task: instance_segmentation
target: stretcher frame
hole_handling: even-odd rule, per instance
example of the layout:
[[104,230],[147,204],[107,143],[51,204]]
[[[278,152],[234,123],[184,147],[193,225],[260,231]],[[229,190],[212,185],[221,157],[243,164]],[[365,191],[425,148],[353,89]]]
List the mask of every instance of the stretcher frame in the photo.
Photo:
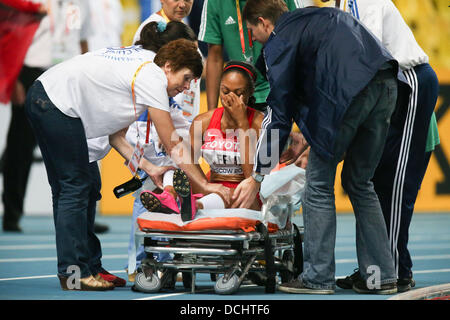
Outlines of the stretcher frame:
[[[265,286],[265,293],[274,293],[276,286],[276,275],[278,274],[282,282],[287,282],[301,273],[303,264],[302,241],[303,229],[291,223],[291,212],[289,212],[288,222],[283,230],[269,233],[265,225],[261,223],[257,225],[257,231],[247,232],[239,230],[172,231],[143,229],[135,233],[136,243],[143,244],[147,257],[143,259],[135,280],[134,290],[149,293],[159,292],[164,286],[166,281],[170,276],[179,272],[183,273],[183,286],[195,294],[196,273],[209,273],[211,278],[215,282],[214,289],[217,294],[234,294],[247,276],[259,285]],[[154,258],[153,253],[170,253],[174,255],[173,261],[159,262]]]

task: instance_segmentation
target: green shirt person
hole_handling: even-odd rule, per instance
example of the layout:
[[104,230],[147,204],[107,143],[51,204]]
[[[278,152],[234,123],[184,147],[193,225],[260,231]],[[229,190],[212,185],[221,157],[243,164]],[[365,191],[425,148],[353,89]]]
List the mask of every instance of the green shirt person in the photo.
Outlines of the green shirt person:
[[[208,53],[206,67],[206,89],[208,110],[216,109],[218,103],[220,79],[224,63],[223,50],[225,49],[230,60],[236,60],[249,62],[254,64],[257,60],[261,51],[262,45],[258,42],[252,42],[248,29],[242,19],[242,10],[246,3],[246,0],[205,0],[201,18],[201,22],[198,39],[208,44]],[[266,99],[269,92],[269,84],[258,71],[254,96],[256,100],[256,109],[264,111],[266,103]],[[294,10],[303,6],[302,0],[285,0],[289,10]]]

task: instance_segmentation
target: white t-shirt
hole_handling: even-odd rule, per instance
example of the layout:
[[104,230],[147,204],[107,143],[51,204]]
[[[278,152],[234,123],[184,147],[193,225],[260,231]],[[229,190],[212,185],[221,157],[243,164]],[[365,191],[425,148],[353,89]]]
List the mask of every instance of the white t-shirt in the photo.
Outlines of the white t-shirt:
[[411,30],[406,23],[400,13],[391,0],[349,0],[347,1],[341,1],[341,9],[351,14],[365,25],[382,43],[386,48],[399,63],[401,69],[406,70],[418,65],[429,62],[429,58],[419,45],[416,40]]
[[[129,126],[145,111],[148,106],[169,112],[169,98],[167,92],[167,79],[163,70],[152,62],[142,65],[148,61],[152,61],[154,55],[150,50],[145,50],[140,46],[106,48],[80,55],[57,65],[48,70],[38,78],[42,83],[50,99],[60,111],[69,116],[81,119],[88,139],[110,135]],[[131,87],[133,78],[140,65],[142,68],[136,77],[135,85],[136,105],[136,110],[132,102]]]
[[[191,81],[189,90],[186,90],[174,97],[175,100],[182,109],[185,117],[190,121],[191,121],[199,114],[200,110],[200,80],[195,80],[195,79]],[[133,43],[136,43],[136,41],[140,40],[140,35],[141,31],[146,24],[150,22],[156,21],[157,22],[166,20],[162,16],[156,13],[154,13],[144,20],[138,28],[135,34],[133,39]],[[199,52],[201,54],[200,49]]]
[[112,148],[110,144],[109,143],[109,136],[105,136],[96,138],[88,139],[87,140],[88,151],[89,157],[89,161],[90,163],[96,161],[98,161],[104,158],[109,152]]
[[[147,129],[147,114],[145,111],[134,123],[129,126],[126,135],[126,139],[134,148],[137,141],[137,128],[139,128],[139,139],[140,145],[144,147],[144,157],[156,166],[176,166],[164,149],[157,133],[155,125],[151,122],[149,134],[149,141],[146,145]],[[108,136],[87,139],[87,142],[90,162],[102,160],[108,153],[111,149]],[[185,118],[181,109],[175,101],[175,102],[170,104],[169,110],[172,121],[178,135],[189,141],[189,134],[190,122]]]
[[48,13],[42,20],[34,36],[33,41],[28,50],[24,62],[25,65],[32,67],[46,68],[71,58],[81,53],[80,41],[86,40],[92,33],[92,27],[90,21],[90,8],[88,4],[88,0],[38,0],[48,6]]

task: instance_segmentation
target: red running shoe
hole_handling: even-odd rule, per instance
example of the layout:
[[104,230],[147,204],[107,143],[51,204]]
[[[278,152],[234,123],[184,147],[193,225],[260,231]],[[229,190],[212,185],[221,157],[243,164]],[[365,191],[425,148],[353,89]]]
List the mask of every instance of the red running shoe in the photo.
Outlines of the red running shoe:
[[124,287],[126,284],[126,280],[116,276],[110,273],[104,269],[102,268],[98,274],[105,280],[114,284],[115,287]]

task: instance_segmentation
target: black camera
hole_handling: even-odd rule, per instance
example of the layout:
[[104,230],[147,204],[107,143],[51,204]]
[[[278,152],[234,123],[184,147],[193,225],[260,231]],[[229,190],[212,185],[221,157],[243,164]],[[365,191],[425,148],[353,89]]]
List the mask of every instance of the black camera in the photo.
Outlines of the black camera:
[[133,178],[126,182],[114,188],[113,191],[116,198],[120,198],[133,192],[137,190],[141,187],[142,187],[143,183],[147,177],[141,179],[137,176],[134,176]]

